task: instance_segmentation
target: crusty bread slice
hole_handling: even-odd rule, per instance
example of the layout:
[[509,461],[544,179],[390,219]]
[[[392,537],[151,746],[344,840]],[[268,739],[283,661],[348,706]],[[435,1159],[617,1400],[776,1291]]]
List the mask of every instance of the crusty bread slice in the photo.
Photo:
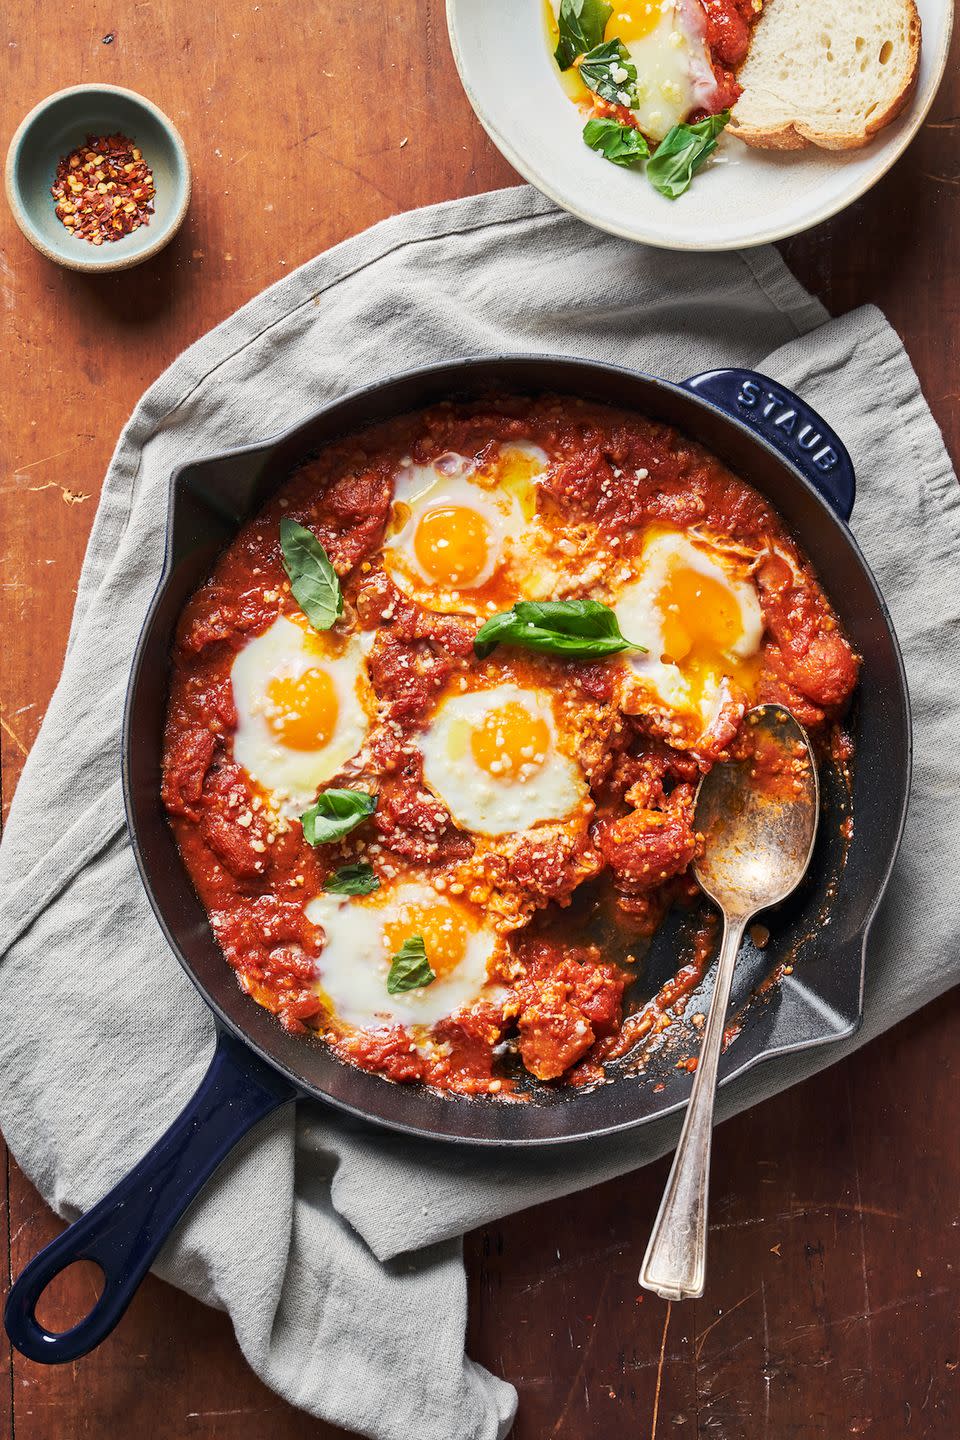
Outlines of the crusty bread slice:
[[922,26],[913,0],[767,0],[754,30],[749,53],[737,76],[744,92],[733,108],[729,131],[750,145],[764,148],[794,150],[812,145],[839,151],[862,146],[900,113],[909,100],[917,80]]

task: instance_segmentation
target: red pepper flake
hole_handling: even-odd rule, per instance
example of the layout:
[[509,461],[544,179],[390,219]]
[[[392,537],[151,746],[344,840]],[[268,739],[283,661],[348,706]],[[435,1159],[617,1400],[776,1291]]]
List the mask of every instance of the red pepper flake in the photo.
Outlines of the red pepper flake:
[[153,176],[136,145],[124,135],[116,133],[108,136],[87,136],[85,143],[60,160],[51,194],[56,201],[55,210],[59,219],[72,234],[95,245],[117,240],[148,223],[154,211],[155,188]]

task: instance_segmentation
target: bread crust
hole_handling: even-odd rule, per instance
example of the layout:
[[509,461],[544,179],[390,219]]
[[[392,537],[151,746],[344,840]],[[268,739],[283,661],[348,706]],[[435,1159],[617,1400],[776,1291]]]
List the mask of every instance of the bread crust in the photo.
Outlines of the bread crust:
[[911,12],[908,28],[909,66],[904,84],[881,114],[872,118],[865,129],[823,132],[797,121],[766,130],[738,122],[735,106],[727,132],[754,148],[787,151],[797,151],[814,147],[834,151],[844,151],[861,148],[870,143],[876,134],[892,122],[910,103],[918,83],[922,32],[921,20],[914,0],[902,0]]

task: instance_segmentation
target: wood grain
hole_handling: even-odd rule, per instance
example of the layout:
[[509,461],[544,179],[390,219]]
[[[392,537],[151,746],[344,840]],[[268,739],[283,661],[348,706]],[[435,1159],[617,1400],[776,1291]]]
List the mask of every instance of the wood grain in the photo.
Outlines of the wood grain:
[[[441,1],[392,7],[369,0],[190,5],[184,0],[55,6],[20,0],[3,14],[3,140],[33,103],[64,84],[98,79],[134,87],[158,102],[183,130],[195,168],[195,196],[184,231],[157,261],[125,276],[94,278],[64,274],[31,251],[4,210],[0,220],[0,302],[5,321],[0,367],[0,618],[0,728],[4,814],[59,673],[84,547],[111,448],[137,397],[179,351],[268,284],[330,245],[393,212],[517,181],[472,117],[449,56]],[[676,1435],[715,1440],[951,1439],[960,1432],[960,1150],[954,1137],[960,1057],[960,999],[954,994],[842,1064],[722,1127],[716,1138],[709,1289],[701,1303],[670,1307],[639,1291],[634,1280],[665,1175],[665,1163],[470,1236],[471,1353],[521,1389],[515,1440],[644,1440]],[[78,1365],[46,1370],[0,1350],[0,1434],[35,1440],[125,1435],[329,1440],[336,1432],[278,1401],[245,1367],[226,1320],[151,1278],[113,1338]],[[903,336],[954,458],[960,454],[960,151],[960,46],[955,46],[946,84],[919,139],[886,179],[840,218],[782,247],[797,275],[837,313],[866,302],[880,305]],[[3,1241],[14,1274],[59,1225],[11,1159]],[[52,1302],[63,1321],[89,1298],[89,1276],[67,1278]]]

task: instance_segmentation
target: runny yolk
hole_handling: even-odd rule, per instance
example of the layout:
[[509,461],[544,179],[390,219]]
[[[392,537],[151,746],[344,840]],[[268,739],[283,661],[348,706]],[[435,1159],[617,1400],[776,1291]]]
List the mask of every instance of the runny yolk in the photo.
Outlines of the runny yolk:
[[607,23],[604,34],[605,41],[618,38],[626,43],[646,37],[656,28],[663,18],[660,0],[629,0],[629,3],[619,4],[614,0],[614,10]]
[[687,566],[675,565],[670,568],[667,579],[657,598],[657,606],[662,619],[663,661],[680,665],[688,658],[711,656],[719,658],[729,652],[742,634],[742,621],[736,599],[722,582]]
[[465,957],[470,933],[466,917],[447,903],[404,906],[402,917],[384,926],[384,939],[388,955],[392,957],[399,952],[405,941],[417,936],[422,937],[427,959],[435,975],[440,978],[453,972]]
[[425,573],[437,581],[462,585],[474,583],[485,569],[488,560],[489,530],[486,520],[477,512],[462,506],[444,505],[426,510],[418,522],[414,537],[414,548],[417,559]]
[[471,732],[470,744],[474,760],[481,769],[496,777],[510,779],[523,770],[530,771],[543,764],[550,746],[551,739],[549,726],[543,718],[533,713],[518,701],[509,701],[503,705],[487,712],[481,725]]
[[339,707],[335,684],[328,671],[320,668],[310,668],[297,677],[289,676],[275,677],[268,683],[264,715],[271,733],[285,746],[298,751],[315,751],[326,745],[332,737],[337,723]]

